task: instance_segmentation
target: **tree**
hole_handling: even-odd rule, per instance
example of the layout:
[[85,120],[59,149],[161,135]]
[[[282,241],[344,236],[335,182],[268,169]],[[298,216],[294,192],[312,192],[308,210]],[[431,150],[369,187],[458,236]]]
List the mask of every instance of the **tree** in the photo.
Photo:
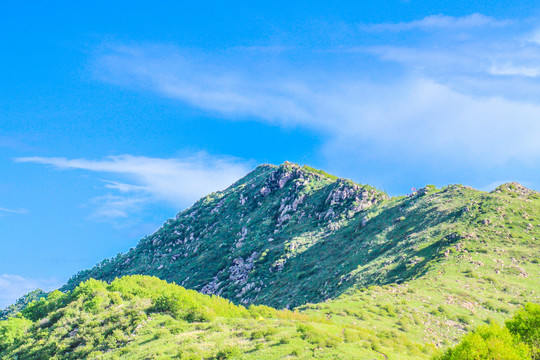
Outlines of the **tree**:
[[534,360],[540,360],[540,304],[528,303],[522,309],[518,310],[512,318],[506,322],[506,326],[512,335],[529,346]]
[[465,336],[458,345],[449,349],[443,354],[435,358],[437,360],[524,360],[531,359],[528,346],[520,342],[516,342],[509,330],[496,324],[481,326]]
[[22,317],[14,317],[7,320],[0,322],[0,353],[16,343],[18,343],[24,336],[28,328],[32,325],[31,321]]

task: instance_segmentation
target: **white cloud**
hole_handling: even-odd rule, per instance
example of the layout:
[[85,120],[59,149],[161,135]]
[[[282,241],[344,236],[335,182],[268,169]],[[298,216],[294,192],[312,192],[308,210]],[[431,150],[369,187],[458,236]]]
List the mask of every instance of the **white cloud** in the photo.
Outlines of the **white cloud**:
[[534,67],[518,66],[518,67],[511,65],[493,65],[489,70],[490,73],[494,75],[520,76],[533,77],[538,77],[540,74],[540,67]]
[[19,162],[45,164],[60,169],[77,169],[103,173],[115,174],[127,179],[133,183],[128,183],[111,180],[106,180],[106,188],[118,191],[120,195],[110,194],[96,198],[93,202],[97,205],[97,209],[92,216],[97,219],[104,218],[120,218],[127,217],[129,213],[152,201],[165,201],[177,207],[185,207],[202,196],[214,191],[223,189],[242,177],[249,169],[248,164],[237,159],[224,157],[215,157],[200,153],[190,157],[166,159],[127,155],[111,156],[97,160],[41,157],[27,157],[14,159]]
[[197,59],[195,55],[187,56],[170,47],[152,46],[148,48],[118,46],[111,49],[110,53],[99,58],[97,62],[97,74],[100,79],[120,85],[137,87],[156,91],[165,96],[182,100],[194,106],[232,116],[257,116],[272,119],[287,117],[304,118],[308,116],[302,106],[290,96],[293,92],[303,92],[303,85],[292,79],[288,81],[282,78],[276,79],[275,83],[261,82],[257,76],[247,76],[245,70],[236,70],[218,65],[222,59],[214,59],[217,63],[209,63],[207,59]]
[[460,17],[446,16],[441,14],[428,16],[420,20],[416,20],[408,22],[391,23],[375,24],[361,27],[367,30],[382,31],[405,31],[417,29],[425,30],[444,29],[458,30],[461,29],[468,29],[482,27],[499,27],[508,25],[510,22],[506,20],[501,21],[489,16],[477,13],[474,13],[469,15]]
[[151,197],[142,195],[132,196],[119,196],[110,194],[94,198],[92,202],[97,205],[97,209],[92,213],[91,218],[95,220],[105,220],[123,218],[127,218],[132,213],[142,208],[147,203],[152,201]]
[[114,181],[106,180],[102,180],[106,183],[105,187],[110,189],[114,189],[117,190],[122,193],[137,192],[142,192],[146,190],[145,186],[140,186],[129,184]]
[[20,297],[29,292],[39,288],[45,291],[51,291],[61,286],[60,282],[53,278],[47,279],[31,279],[16,275],[6,274],[0,274],[0,309],[2,309],[9,305],[13,304]]
[[535,29],[530,33],[525,36],[525,41],[533,43],[538,45],[539,43],[540,45],[540,29]]
[[12,209],[1,207],[0,208],[0,213],[8,213],[21,214],[28,213],[28,210],[24,209]]
[[[135,48],[129,51],[123,47],[117,52],[112,51],[100,65],[104,67],[102,79],[127,86],[140,85],[163,95],[175,98],[208,111],[213,111],[231,118],[248,118],[291,126],[302,126],[318,130],[328,138],[324,150],[327,154],[347,153],[354,157],[363,153],[367,144],[382,157],[435,159],[456,162],[466,161],[483,166],[502,164],[513,159],[536,160],[540,159],[540,124],[539,120],[540,106],[539,102],[510,99],[496,92],[485,94],[463,91],[434,77],[424,76],[415,72],[407,76],[400,76],[392,81],[378,82],[361,79],[353,73],[347,78],[314,71],[303,74],[283,66],[280,76],[269,76],[253,69],[237,70],[242,66],[221,67],[210,58],[205,61],[199,58],[191,60],[178,49],[168,48]],[[412,63],[422,57],[417,51],[426,51],[429,55],[429,49],[410,49],[411,58],[405,61]],[[472,55],[463,61],[470,61],[469,67],[473,69],[478,62]],[[419,63],[434,66],[437,56]],[[459,55],[448,55],[447,63],[452,63]]]

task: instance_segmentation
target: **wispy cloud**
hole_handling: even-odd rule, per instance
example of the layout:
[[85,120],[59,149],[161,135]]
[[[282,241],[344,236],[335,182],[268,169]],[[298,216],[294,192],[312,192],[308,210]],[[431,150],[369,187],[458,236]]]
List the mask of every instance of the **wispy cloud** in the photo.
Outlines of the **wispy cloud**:
[[[273,82],[266,78],[262,83],[259,76],[249,76],[240,64],[220,65],[224,58],[216,58],[212,60],[193,54],[184,54],[173,47],[152,46],[142,47],[114,46],[110,51],[97,59],[96,66],[96,74],[102,80],[120,85],[156,91],[165,96],[182,100],[194,106],[232,116],[253,116],[262,117],[268,120],[292,116],[296,118],[308,118],[304,108],[291,96],[296,92],[304,92],[303,84],[294,79],[286,80],[280,77]],[[245,48],[237,51],[244,52]]]
[[92,201],[98,207],[93,214],[95,219],[127,217],[129,213],[138,209],[151,201],[163,201],[178,207],[185,207],[200,197],[214,191],[223,189],[245,174],[249,168],[248,163],[233,158],[212,156],[202,153],[187,157],[166,159],[127,155],[111,156],[96,160],[41,157],[26,157],[14,159],[18,162],[43,164],[52,166],[59,169],[77,169],[101,173],[116,174],[130,182],[123,182],[112,180],[105,180],[105,188],[116,191],[118,194],[108,194],[97,198]]
[[28,210],[24,209],[12,209],[1,207],[0,208],[0,213],[6,213],[23,214],[28,213]]
[[[303,126],[321,131],[328,138],[324,151],[329,154],[348,153],[358,157],[368,146],[380,156],[410,159],[417,157],[449,161],[456,164],[465,160],[483,166],[500,165],[513,159],[540,160],[540,144],[537,140],[540,136],[540,102],[508,98],[492,86],[487,94],[459,86],[455,80],[447,81],[448,75],[434,70],[425,73],[417,71],[405,72],[391,81],[367,81],[351,71],[347,77],[322,71],[298,72],[291,67],[282,67],[271,75],[248,68],[242,71],[239,63],[234,66],[222,66],[211,59],[191,58],[180,50],[169,47],[122,47],[112,50],[98,61],[102,79],[125,86],[139,86],[182,101],[205,110],[216,112],[233,119],[248,118],[290,126]],[[470,72],[458,73],[458,55],[440,51],[413,47],[405,49],[387,47],[374,54],[387,61],[392,60],[408,66],[416,65],[435,69],[437,60],[454,65],[447,70],[476,81],[485,81]],[[478,71],[480,54],[462,52],[463,62],[469,61],[468,68]],[[458,24],[487,21],[482,17],[475,16],[468,20],[453,21]],[[481,68],[484,77],[490,72]]]
[[[340,26],[351,40],[346,46],[312,49],[304,53],[301,67],[291,59],[298,55],[297,50],[283,50],[270,56],[267,52],[237,48],[211,53],[160,45],[112,45],[96,56],[93,69],[99,80],[136,90],[150,91],[232,121],[258,121],[285,127],[300,127],[316,131],[323,139],[320,151],[329,165],[344,163],[348,168],[367,159],[373,164],[396,164],[395,177],[402,169],[443,167],[457,171],[493,171],[494,178],[512,177],[512,164],[522,164],[525,169],[540,165],[540,101],[537,95],[540,90],[540,51],[536,21],[497,19],[481,14],[473,14],[461,17],[434,15],[406,23],[388,24]],[[502,175],[492,169],[508,169]]]
[[447,16],[441,14],[428,16],[421,19],[408,22],[389,23],[366,25],[360,27],[365,30],[380,31],[406,31],[418,29],[428,31],[440,29],[461,30],[482,27],[499,27],[509,25],[511,22],[507,20],[498,20],[492,17],[477,13],[475,13],[468,15],[459,17]]
[[54,278],[46,279],[33,279],[11,274],[0,274],[0,309],[2,309],[9,305],[14,303],[20,297],[29,292],[39,288],[45,291],[51,291],[61,286],[60,282]]
[[540,74],[540,67],[515,66],[511,65],[493,65],[489,70],[491,74],[496,75],[519,76],[534,77],[538,77]]
[[130,214],[139,210],[144,207],[144,205],[152,201],[152,197],[143,195],[129,196],[122,195],[122,196],[108,194],[106,195],[97,197],[92,200],[96,207],[91,216],[92,219],[97,220],[123,219],[128,218]]

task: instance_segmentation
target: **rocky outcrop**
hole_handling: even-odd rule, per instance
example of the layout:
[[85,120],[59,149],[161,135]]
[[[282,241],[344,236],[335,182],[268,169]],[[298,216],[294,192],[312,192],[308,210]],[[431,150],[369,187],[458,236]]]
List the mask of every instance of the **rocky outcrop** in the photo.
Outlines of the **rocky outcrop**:
[[493,191],[493,193],[510,193],[515,194],[519,197],[525,199],[532,195],[536,197],[540,196],[540,193],[530,189],[516,182],[512,182],[510,183],[502,184]]
[[244,285],[247,281],[249,272],[253,269],[255,260],[257,256],[257,252],[253,252],[249,257],[245,259],[241,258],[237,258],[233,260],[233,266],[230,267],[228,271],[229,273],[229,279],[233,284],[238,285]]

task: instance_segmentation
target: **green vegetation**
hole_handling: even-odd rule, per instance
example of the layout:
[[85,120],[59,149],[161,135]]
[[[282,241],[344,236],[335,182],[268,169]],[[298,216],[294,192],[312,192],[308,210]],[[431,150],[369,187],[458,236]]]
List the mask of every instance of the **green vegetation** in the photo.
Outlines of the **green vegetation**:
[[[337,325],[323,318],[313,317],[287,310],[280,311],[264,306],[240,307],[221,297],[204,295],[152,277],[137,275],[117,279],[109,284],[94,280],[88,280],[78,285],[73,291],[65,293],[53,292],[45,299],[36,300],[15,317],[0,322],[0,359],[212,359],[311,358],[338,358],[348,359],[377,357],[378,353],[371,348],[373,343],[379,351],[389,351],[381,345],[373,332],[353,326]],[[401,359],[413,359],[404,355]]]
[[479,327],[472,332],[463,337],[459,344],[449,349],[443,354],[434,358],[436,360],[465,360],[469,359],[474,360],[478,359],[495,360],[499,359],[510,360],[524,360],[531,359],[535,360],[540,359],[540,304],[527,303],[524,308],[519,310],[514,317],[506,322],[506,327],[502,327],[496,324],[485,325]]
[[332,180],[337,180],[338,178],[337,176],[330,174],[322,170],[318,169],[316,169],[307,165],[304,165],[302,168],[310,172],[315,173],[316,173]]
[[3,310],[0,310],[0,320],[4,320],[16,314],[26,307],[30,303],[43,297],[47,297],[47,293],[40,289],[32,291],[17,300],[16,303],[10,306]]
[[524,308],[519,310],[513,317],[512,319],[506,322],[506,326],[513,335],[516,340],[525,344],[530,348],[531,354],[534,360],[540,360],[540,304],[527,303]]
[[479,359],[494,360],[498,359],[513,360],[523,360],[530,359],[529,350],[525,344],[515,342],[507,328],[493,324],[482,326],[465,336],[457,346],[447,351],[444,355],[434,358],[437,360],[454,360]]
[[[525,347],[533,359],[538,359],[538,320],[533,303],[540,303],[540,194],[516,183],[504,184],[489,193],[456,184],[439,189],[429,185],[408,196],[391,198],[375,188],[332,176],[314,168],[286,163],[280,166],[262,165],[224,191],[208,195],[166,223],[157,232],[141,240],[135,248],[77,274],[61,290],[29,305],[26,298],[8,316],[24,309],[12,323],[4,323],[6,354],[29,354],[36,349],[52,349],[63,358],[84,350],[86,344],[100,344],[115,334],[109,345],[93,345],[83,356],[99,358],[136,358],[163,348],[163,358],[323,358],[430,359],[437,349],[447,349],[464,340],[449,356],[457,359],[472,347],[492,353],[497,346],[509,356],[524,356]],[[90,337],[78,344],[70,342],[81,334],[83,324]],[[151,275],[182,286],[171,285],[134,274]],[[505,327],[496,326],[514,315]],[[111,324],[126,321],[118,330]]]

